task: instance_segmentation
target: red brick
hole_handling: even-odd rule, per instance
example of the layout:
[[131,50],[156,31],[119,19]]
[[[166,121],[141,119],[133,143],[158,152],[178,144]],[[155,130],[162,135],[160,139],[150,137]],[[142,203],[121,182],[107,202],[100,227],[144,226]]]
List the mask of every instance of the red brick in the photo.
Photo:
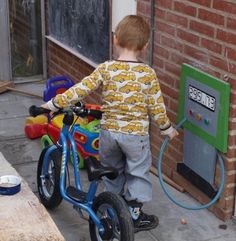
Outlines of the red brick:
[[154,46],[154,50],[155,54],[162,57],[166,59],[168,59],[170,55],[168,50],[167,50],[160,45],[159,44],[155,44]]
[[168,147],[169,151],[170,158],[171,156],[174,161],[171,162],[171,163],[175,168],[176,166],[176,162],[182,162],[183,158],[183,155],[170,146]]
[[232,209],[230,210],[226,210],[221,208],[217,208],[219,207],[215,205],[211,207],[210,210],[212,209],[212,210],[216,216],[217,217],[222,220],[225,221],[231,218],[232,218],[233,214],[233,210]]
[[161,35],[163,35],[159,32],[155,32],[154,35],[155,42],[156,44],[160,44],[161,42]]
[[188,31],[183,30],[181,29],[177,29],[177,36],[181,39],[196,45],[200,45],[199,44],[200,39],[199,36],[196,35],[191,33]]
[[176,28],[164,22],[162,22],[158,20],[157,22],[156,20],[156,27],[157,31],[162,31],[160,32],[168,33],[170,35],[175,35],[176,29]]
[[231,118],[235,118],[236,116],[236,109],[234,107],[230,106],[230,116]]
[[229,197],[235,195],[235,187],[230,186],[232,187],[228,187],[224,189],[223,193],[225,197]]
[[230,18],[228,18],[227,21],[227,28],[234,30],[236,29],[236,19]]
[[149,2],[148,4],[147,2],[146,7],[145,15],[149,18],[151,14],[151,7]]
[[218,39],[227,43],[233,44],[236,45],[236,34],[235,34],[228,32],[227,32],[223,30],[218,29],[217,32],[217,39]]
[[183,44],[180,42],[175,39],[177,38],[172,38],[164,36],[162,36],[161,39],[161,44],[164,46],[168,46],[166,47],[172,48],[180,52],[184,51],[183,50]]
[[168,73],[172,73],[178,77],[180,76],[181,69],[180,66],[178,66],[174,64],[167,62],[165,62],[165,69]]
[[187,0],[190,2],[197,3],[195,4],[202,5],[208,7],[212,6],[211,5],[211,0]]
[[203,9],[199,9],[198,17],[203,20],[206,21],[219,25],[224,25],[224,16],[220,15],[215,12],[213,12]]
[[194,20],[190,21],[190,29],[196,32],[212,37],[214,37],[214,35],[215,29],[212,27],[204,23],[201,23]]
[[178,98],[178,91],[172,88],[171,87],[164,84],[161,85],[162,92],[171,97],[172,98],[177,100]]
[[219,55],[222,51],[222,45],[214,41],[208,39],[202,38],[201,41],[201,45],[202,47],[215,53],[219,53]]
[[209,63],[213,66],[217,68],[221,69],[227,72],[229,69],[229,67],[227,61],[224,60],[226,59],[222,59],[215,57],[211,57]]
[[[169,177],[170,179],[172,176],[172,169],[169,168],[171,167],[165,164],[165,163],[167,159],[168,158],[164,158],[164,161],[162,167],[162,173],[163,173]],[[168,159],[170,159],[169,157]]]
[[225,200],[225,201],[223,208],[225,209],[229,209],[227,210],[231,209],[231,211],[233,206],[234,208],[234,199],[232,198],[228,200]]
[[[236,89],[236,79],[230,78],[229,76],[228,81],[232,89]],[[235,103],[235,102],[234,101],[234,103]]]
[[174,5],[174,10],[177,10],[175,11],[180,12],[184,14],[191,15],[189,16],[195,17],[197,12],[197,11],[196,7],[191,6],[191,5],[180,2],[175,2]]
[[[175,137],[172,141],[171,139],[171,143],[174,147],[175,146],[176,149],[183,153],[183,142],[180,137],[180,133],[179,136]],[[179,133],[181,132],[180,130]],[[173,100],[172,102],[174,102]],[[174,122],[173,124],[175,124]]]
[[199,49],[191,47],[192,46],[185,45],[184,48],[184,53],[188,55],[202,63],[207,63],[208,61],[208,54],[205,52]]
[[190,62],[187,57],[182,55],[183,54],[176,53],[172,52],[174,53],[171,53],[171,60],[175,63],[181,65],[184,63],[188,63]]
[[236,123],[234,122],[229,122],[229,129],[231,130],[235,130],[236,128]]
[[169,108],[176,113],[178,109],[178,102],[176,101],[174,101],[170,99],[170,103]]
[[236,150],[234,149],[228,149],[227,156],[229,158],[234,158],[236,155]]
[[155,8],[155,15],[157,19],[161,19],[164,20],[166,15],[166,10],[161,9],[159,8]]
[[214,0],[213,3],[213,8],[218,9],[216,10],[221,10],[221,11],[229,13],[236,14],[236,3],[228,2],[230,1],[218,0]]
[[229,64],[229,72],[232,74],[236,75],[236,64],[230,63]]
[[235,174],[227,175],[226,176],[225,180],[227,184],[234,184],[236,181],[236,174],[234,173]]
[[[236,103],[236,94],[235,93],[231,93],[230,98],[230,103]],[[234,81],[235,81],[235,80],[234,79]]]
[[154,65],[160,67],[158,68],[163,68],[164,67],[164,63],[163,59],[161,59],[157,56],[154,55],[153,62]]
[[235,146],[236,144],[236,135],[229,135],[228,140],[229,147],[230,146]]
[[167,12],[166,15],[166,20],[173,23],[178,26],[188,27],[187,26],[188,22],[188,18],[186,17],[184,17],[180,15],[175,14],[170,12]]
[[[236,170],[236,161],[224,161],[225,169],[230,170]],[[235,140],[232,142],[235,144]],[[233,138],[235,139],[235,137]],[[230,143],[229,145],[231,145]]]
[[157,75],[160,81],[160,82],[162,88],[162,83],[163,83],[170,86],[174,87],[175,86],[175,82],[176,82],[175,78],[172,77],[174,76],[170,76],[165,70],[159,70],[158,72],[157,70]]
[[163,8],[170,9],[172,9],[172,5],[173,1],[171,0],[157,0],[159,1],[155,1],[156,6]]
[[146,12],[146,4],[145,3],[141,1],[137,1],[137,11],[139,14],[140,15],[141,15]]

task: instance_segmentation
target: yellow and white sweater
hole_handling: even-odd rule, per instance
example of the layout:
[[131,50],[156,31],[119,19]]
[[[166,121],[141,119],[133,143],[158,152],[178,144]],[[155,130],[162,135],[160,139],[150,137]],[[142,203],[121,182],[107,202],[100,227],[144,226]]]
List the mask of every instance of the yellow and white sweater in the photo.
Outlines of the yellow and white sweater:
[[149,115],[153,118],[159,127],[163,135],[168,135],[173,129],[166,114],[166,110],[157,77],[154,70],[146,64],[139,62],[114,61],[107,61],[96,68],[92,74],[86,77],[79,83],[73,86],[62,94],[57,95],[52,102],[52,100],[47,103],[50,109],[54,111],[56,110],[55,105],[61,108],[65,107],[82,99],[102,85],[102,99],[103,101],[101,109],[103,113],[101,123],[102,129],[129,134],[140,135],[144,135],[148,134],[149,128]]

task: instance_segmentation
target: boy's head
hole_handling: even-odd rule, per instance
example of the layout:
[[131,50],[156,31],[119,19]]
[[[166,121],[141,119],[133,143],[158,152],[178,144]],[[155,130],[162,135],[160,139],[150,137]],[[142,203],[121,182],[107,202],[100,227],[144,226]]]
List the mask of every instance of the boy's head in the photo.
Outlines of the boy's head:
[[145,46],[148,42],[150,35],[150,30],[149,26],[144,20],[142,17],[135,15],[129,15],[120,21],[115,30],[115,36],[117,43],[120,47],[135,51],[141,51]]

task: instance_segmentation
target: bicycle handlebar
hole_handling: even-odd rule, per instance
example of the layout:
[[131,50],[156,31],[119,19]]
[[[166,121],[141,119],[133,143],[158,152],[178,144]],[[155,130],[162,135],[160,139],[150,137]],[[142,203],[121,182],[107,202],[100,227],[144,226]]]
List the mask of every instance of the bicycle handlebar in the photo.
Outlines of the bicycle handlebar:
[[51,112],[51,110],[43,108],[44,107],[38,107],[34,105],[32,105],[31,107],[30,105],[29,112],[30,116],[35,117],[42,114],[47,114]]
[[[60,109],[56,112],[54,112],[54,116],[55,115],[63,113],[65,114],[72,111],[74,113],[78,116],[80,117],[84,117],[91,116],[97,119],[101,119],[102,115],[102,113],[100,110],[86,109],[84,105],[80,104],[76,104],[76,105],[71,106],[64,109]],[[32,105],[31,107],[30,105],[29,112],[30,116],[36,117],[37,116],[43,114],[47,114],[51,112],[51,110],[43,108],[44,107],[38,107],[34,105]]]

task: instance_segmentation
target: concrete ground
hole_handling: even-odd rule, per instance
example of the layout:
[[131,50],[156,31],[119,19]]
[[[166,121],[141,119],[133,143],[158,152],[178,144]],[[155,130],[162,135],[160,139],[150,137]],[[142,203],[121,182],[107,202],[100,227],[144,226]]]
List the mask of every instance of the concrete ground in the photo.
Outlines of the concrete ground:
[[[220,220],[207,210],[195,211],[186,210],[177,206],[170,201],[165,195],[159,184],[159,180],[156,176],[152,175],[153,187],[153,201],[146,205],[143,209],[148,213],[156,214],[160,220],[159,226],[154,230],[139,233],[134,236],[136,241],[221,241],[235,241],[236,233],[236,224],[233,219],[226,222]],[[24,134],[24,123],[25,119],[28,115],[28,109],[31,104],[39,105],[44,101],[25,95],[21,95],[16,92],[12,91],[0,94],[0,150],[4,156],[13,166],[23,178],[27,181],[33,192],[37,195],[36,178],[37,161],[41,150],[39,139],[33,140],[27,139]],[[64,201],[58,208],[50,212],[50,214],[67,241],[90,241],[88,224],[85,220],[81,219],[73,208]],[[43,84],[35,84],[22,84],[17,87],[41,95],[44,88]],[[169,188],[176,197],[192,205],[200,205],[185,193],[181,193],[171,187]],[[82,179],[86,185],[88,184],[85,171],[81,171]],[[181,224],[181,218],[186,218],[187,224]]]

